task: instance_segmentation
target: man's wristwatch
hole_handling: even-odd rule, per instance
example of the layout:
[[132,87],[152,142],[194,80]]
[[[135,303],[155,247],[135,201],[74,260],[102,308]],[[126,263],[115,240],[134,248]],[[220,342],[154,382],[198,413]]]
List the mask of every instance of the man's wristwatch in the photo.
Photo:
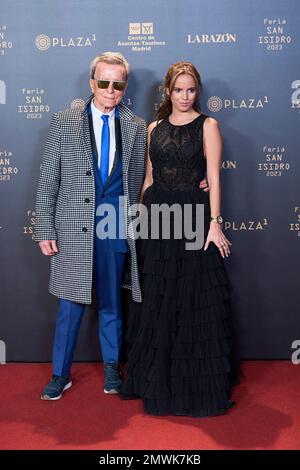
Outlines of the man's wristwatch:
[[216,223],[221,224],[223,223],[223,219],[221,215],[218,216],[209,218],[211,219],[210,220]]

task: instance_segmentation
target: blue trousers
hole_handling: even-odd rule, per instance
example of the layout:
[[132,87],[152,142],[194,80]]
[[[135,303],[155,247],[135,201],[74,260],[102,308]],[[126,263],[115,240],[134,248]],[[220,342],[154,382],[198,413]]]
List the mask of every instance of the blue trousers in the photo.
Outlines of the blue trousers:
[[[110,249],[108,240],[97,240],[95,244],[95,262],[96,288],[98,303],[99,328],[98,332],[103,361],[105,363],[118,363],[120,355],[122,335],[121,289],[121,283],[125,265],[126,253],[121,253],[115,252]],[[53,353],[53,374],[60,376],[70,373],[72,362],[85,305],[60,298],[55,334]]]

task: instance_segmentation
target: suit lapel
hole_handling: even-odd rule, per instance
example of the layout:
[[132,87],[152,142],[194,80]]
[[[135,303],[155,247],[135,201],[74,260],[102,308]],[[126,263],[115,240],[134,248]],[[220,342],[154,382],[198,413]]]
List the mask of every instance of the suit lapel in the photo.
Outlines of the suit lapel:
[[115,130],[115,142],[116,148],[114,158],[113,166],[110,173],[109,178],[111,177],[115,170],[119,159],[121,155],[122,149],[121,131],[120,126],[120,121],[119,119],[116,115],[114,120]]
[[[120,124],[121,141],[122,155],[122,164],[123,172],[127,175],[133,146],[138,126],[133,120],[134,115],[129,109],[122,104],[121,104],[116,108],[118,109]],[[81,118],[82,122],[81,130],[82,132],[82,141],[84,150],[89,162],[90,168],[93,169],[93,154],[90,136],[90,132],[88,116],[88,107],[92,97],[86,104],[82,112]],[[118,148],[118,136],[116,136],[117,150]],[[115,132],[119,132],[118,127]]]

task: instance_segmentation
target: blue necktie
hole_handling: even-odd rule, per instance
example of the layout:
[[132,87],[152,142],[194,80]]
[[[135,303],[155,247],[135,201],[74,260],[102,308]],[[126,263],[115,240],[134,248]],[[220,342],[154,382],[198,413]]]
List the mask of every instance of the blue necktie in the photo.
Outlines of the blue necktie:
[[104,185],[107,179],[109,171],[109,158],[110,136],[109,125],[108,120],[109,116],[104,114],[101,117],[103,121],[101,140],[101,155],[100,170],[100,174],[103,185]]

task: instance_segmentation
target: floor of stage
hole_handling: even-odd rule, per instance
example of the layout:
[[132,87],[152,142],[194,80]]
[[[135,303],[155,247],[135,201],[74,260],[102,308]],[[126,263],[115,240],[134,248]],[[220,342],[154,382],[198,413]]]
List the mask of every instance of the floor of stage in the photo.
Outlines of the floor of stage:
[[48,380],[51,373],[51,364],[8,364],[0,366],[0,449],[123,449],[174,449],[300,449],[300,367],[287,361],[245,361],[243,365],[244,379],[234,392],[236,407],[230,410],[227,415],[210,418],[156,417],[145,415],[140,401],[121,401],[118,396],[106,396],[102,390],[103,378],[102,363],[76,363],[73,367],[73,387],[65,393],[61,400],[50,402],[41,401],[39,397],[41,389]]

